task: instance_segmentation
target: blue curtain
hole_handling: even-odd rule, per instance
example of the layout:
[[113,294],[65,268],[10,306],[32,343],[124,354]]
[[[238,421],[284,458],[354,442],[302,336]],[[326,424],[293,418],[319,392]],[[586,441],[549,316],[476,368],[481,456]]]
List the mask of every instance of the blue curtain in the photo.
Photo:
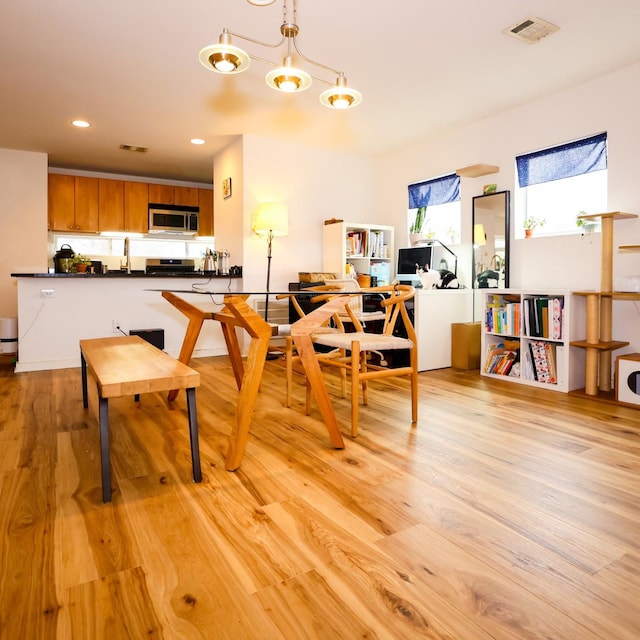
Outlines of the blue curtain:
[[409,209],[413,209],[417,208],[454,202],[460,200],[460,177],[454,173],[427,181],[409,185],[408,190]]
[[594,136],[547,149],[516,157],[516,161],[519,187],[523,187],[585,174],[594,171],[607,169],[607,151],[606,146],[607,134],[603,133]]

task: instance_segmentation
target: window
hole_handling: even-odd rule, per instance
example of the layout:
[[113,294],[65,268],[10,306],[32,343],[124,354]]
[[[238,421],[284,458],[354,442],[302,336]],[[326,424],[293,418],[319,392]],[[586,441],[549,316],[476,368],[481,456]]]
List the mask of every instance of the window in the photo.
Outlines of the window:
[[414,230],[417,233],[421,233],[430,238],[438,239],[445,245],[460,243],[461,219],[460,192],[460,177],[455,174],[449,174],[444,176],[413,184],[408,186],[408,227],[413,234],[412,227],[419,213],[422,213],[423,220],[421,229]]
[[606,212],[607,203],[607,133],[597,135],[516,157],[516,168],[518,180],[515,197],[516,237],[523,237],[525,220],[535,219],[544,223],[536,228],[535,235],[557,235],[581,232],[575,221],[580,212],[593,213]]

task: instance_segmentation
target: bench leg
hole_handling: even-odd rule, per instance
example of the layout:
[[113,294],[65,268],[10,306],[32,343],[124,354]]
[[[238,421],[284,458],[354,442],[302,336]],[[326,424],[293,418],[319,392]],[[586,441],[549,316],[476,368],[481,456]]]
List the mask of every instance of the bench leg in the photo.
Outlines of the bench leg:
[[81,361],[82,383],[83,407],[88,409],[88,401],[87,378],[87,368],[86,361],[84,355],[81,350]]
[[112,497],[111,482],[110,459],[109,425],[108,410],[108,398],[99,398],[99,419],[100,441],[101,463],[102,489],[102,494],[103,502],[110,502]]
[[197,422],[196,399],[195,388],[186,388],[190,440],[191,446],[192,468],[194,482],[201,482],[202,477],[199,450],[198,427]]

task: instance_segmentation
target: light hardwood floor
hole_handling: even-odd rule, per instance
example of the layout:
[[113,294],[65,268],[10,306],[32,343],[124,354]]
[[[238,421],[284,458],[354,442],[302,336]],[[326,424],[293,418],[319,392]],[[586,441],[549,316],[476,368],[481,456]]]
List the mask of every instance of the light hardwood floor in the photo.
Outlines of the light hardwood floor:
[[292,409],[285,409],[284,370],[279,362],[268,361],[245,460],[237,473],[224,471],[224,455],[237,393],[226,357],[193,360],[204,381],[197,394],[204,482],[192,483],[184,393],[169,411],[162,394],[144,395],[138,409],[131,397],[111,400],[113,503],[101,503],[98,431],[95,407],[83,410],[79,369],[15,374],[7,366],[0,368],[0,636],[1,640],[64,639],[330,639],[381,638],[609,640],[640,639],[640,411],[482,378],[475,372],[443,370],[420,374],[420,415],[417,427],[411,430],[407,380],[372,383],[369,407],[362,409],[360,435],[349,439],[349,401],[338,398],[335,377],[328,380],[346,443],[345,450],[332,450],[317,411],[305,417],[303,380],[296,376]]

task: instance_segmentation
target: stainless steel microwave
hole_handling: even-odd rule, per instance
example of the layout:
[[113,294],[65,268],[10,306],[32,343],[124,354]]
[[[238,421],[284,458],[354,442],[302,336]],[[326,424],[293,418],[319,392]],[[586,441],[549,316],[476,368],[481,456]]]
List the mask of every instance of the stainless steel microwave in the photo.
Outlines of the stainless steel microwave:
[[199,207],[172,205],[149,204],[149,233],[172,233],[177,234],[192,235],[197,233],[199,229]]

